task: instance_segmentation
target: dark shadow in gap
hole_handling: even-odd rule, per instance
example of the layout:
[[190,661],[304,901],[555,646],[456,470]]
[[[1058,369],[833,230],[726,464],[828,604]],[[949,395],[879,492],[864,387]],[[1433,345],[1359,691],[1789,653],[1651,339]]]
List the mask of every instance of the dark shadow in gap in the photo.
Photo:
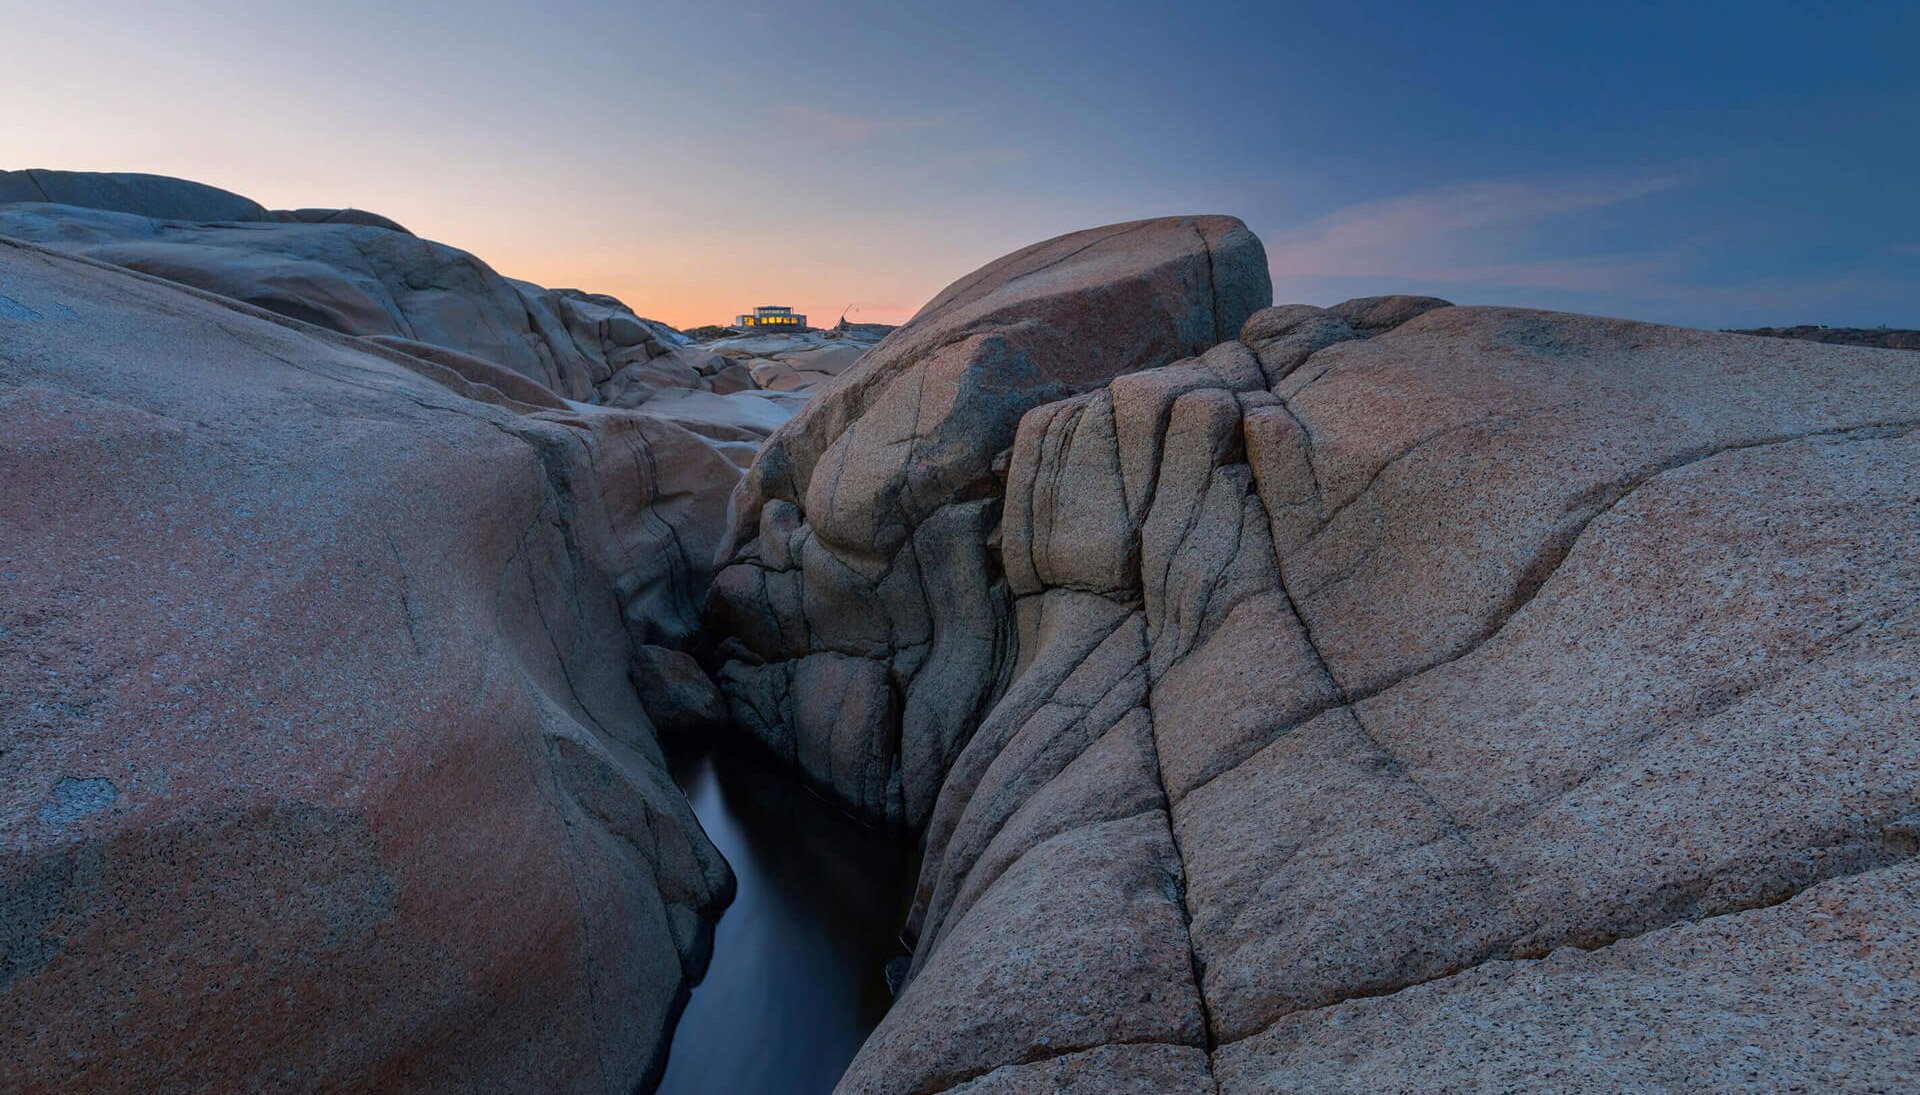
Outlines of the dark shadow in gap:
[[659,1095],[828,1095],[891,1001],[884,972],[888,960],[907,953],[898,936],[917,863],[909,841],[865,827],[805,789],[793,774],[777,769],[755,751],[723,747],[711,750],[669,745],[670,765],[702,825],[738,877],[738,894],[715,928],[713,959],[704,982],[695,988],[674,1034]]

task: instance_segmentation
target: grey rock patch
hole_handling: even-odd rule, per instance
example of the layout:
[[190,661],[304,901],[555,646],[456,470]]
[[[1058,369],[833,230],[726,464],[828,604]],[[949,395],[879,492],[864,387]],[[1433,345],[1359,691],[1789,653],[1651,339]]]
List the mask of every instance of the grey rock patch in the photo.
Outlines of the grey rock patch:
[[55,784],[51,797],[38,809],[37,816],[42,823],[56,828],[63,827],[88,815],[105,811],[111,808],[120,796],[112,781],[103,777],[84,777],[64,776]]

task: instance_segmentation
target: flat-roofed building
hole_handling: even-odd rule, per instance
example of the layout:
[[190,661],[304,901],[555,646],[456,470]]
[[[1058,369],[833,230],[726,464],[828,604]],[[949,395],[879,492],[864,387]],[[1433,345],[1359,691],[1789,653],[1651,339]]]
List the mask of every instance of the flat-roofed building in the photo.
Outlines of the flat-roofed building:
[[796,329],[806,328],[806,315],[796,313],[788,306],[757,306],[751,314],[742,314],[737,317],[735,326],[744,327],[770,327]]

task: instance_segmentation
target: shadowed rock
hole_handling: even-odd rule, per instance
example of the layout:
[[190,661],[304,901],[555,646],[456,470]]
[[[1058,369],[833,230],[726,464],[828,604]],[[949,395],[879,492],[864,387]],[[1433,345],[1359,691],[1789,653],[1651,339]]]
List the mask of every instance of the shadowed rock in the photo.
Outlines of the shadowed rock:
[[273,214],[251,200],[213,186],[170,177],[139,173],[102,173],[33,169],[0,171],[0,203],[47,203],[128,214],[152,219],[210,222],[264,222],[273,220]]

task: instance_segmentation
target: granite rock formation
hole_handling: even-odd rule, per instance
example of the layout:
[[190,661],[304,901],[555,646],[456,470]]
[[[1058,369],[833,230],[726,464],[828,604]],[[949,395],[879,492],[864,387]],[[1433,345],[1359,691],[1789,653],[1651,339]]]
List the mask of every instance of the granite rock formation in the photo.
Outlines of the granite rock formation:
[[9,1092],[434,1091],[631,1092],[657,1074],[673,1014],[706,965],[710,918],[731,894],[732,879],[673,784],[631,678],[690,640],[736,469],[698,436],[642,413],[545,409],[435,362],[106,265],[3,239],[0,246],[0,728],[0,1066]]
[[[1011,447],[997,536],[1015,638],[1003,662],[945,686],[998,696],[959,741],[925,828],[911,980],[840,1085],[839,1092],[1376,1092],[1904,1090],[1920,1070],[1913,861],[1920,844],[1920,376],[1903,355],[1419,298],[1376,298],[1323,309],[1294,304],[1253,314],[1235,341],[1026,411]],[[948,589],[960,580],[922,564],[922,582]]]
[[179,282],[343,333],[413,342],[481,359],[519,374],[570,400],[634,406],[660,387],[716,388],[696,369],[680,374],[686,339],[668,326],[640,318],[614,297],[568,289],[551,289],[502,277],[475,256],[453,247],[415,237],[390,219],[357,210],[308,209],[271,212],[244,198],[201,184],[155,176],[27,171],[0,173],[0,233]]
[[655,732],[709,737],[728,716],[828,797],[923,841],[905,987],[838,1087],[841,1095],[1266,1095],[1285,1092],[1745,1091],[1908,1092],[1920,1077],[1920,374],[1907,353],[1396,296],[1273,308],[1261,244],[1231,217],[1171,218],[1095,229],[1036,245],[966,276],[873,348],[686,345],[605,297],[511,284],[464,255],[349,211],[275,211],[177,179],[0,172],[0,236],[0,279],[0,827],[0,1053],[9,1087],[29,1092],[257,1090],[626,1092],[647,1084],[731,880],[666,774]]
[[1013,671],[1013,602],[989,541],[998,521],[1005,453],[1022,412],[1105,383],[1114,376],[1171,363],[1231,336],[1271,296],[1263,248],[1237,219],[1205,217],[1145,221],[1076,233],[1028,248],[962,278],[823,389],[761,448],[734,503],[732,549],[715,580],[709,618],[721,645],[719,677],[737,720],[823,791],[870,820],[920,829],[931,815],[946,771]]

